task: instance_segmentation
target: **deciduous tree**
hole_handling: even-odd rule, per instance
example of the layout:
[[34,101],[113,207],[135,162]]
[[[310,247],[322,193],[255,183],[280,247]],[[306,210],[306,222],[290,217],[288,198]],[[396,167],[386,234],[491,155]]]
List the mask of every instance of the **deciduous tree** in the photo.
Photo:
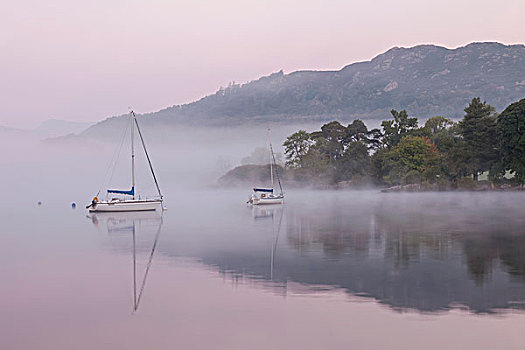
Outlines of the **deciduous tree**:
[[381,125],[383,129],[383,142],[386,147],[392,147],[396,145],[400,142],[402,138],[410,134],[414,131],[418,129],[418,119],[414,117],[409,117],[407,111],[403,110],[399,112],[393,109],[392,108],[391,113],[394,119],[392,120],[387,120],[383,121]]
[[286,165],[293,168],[296,167],[300,167],[303,162],[305,156],[308,152],[313,143],[313,142],[310,136],[305,130],[300,130],[296,132],[288,137],[283,144],[285,148],[286,161]]
[[501,168],[505,170],[511,170],[520,184],[525,184],[525,98],[508,106],[499,116],[497,120],[497,127],[500,138],[501,150]]

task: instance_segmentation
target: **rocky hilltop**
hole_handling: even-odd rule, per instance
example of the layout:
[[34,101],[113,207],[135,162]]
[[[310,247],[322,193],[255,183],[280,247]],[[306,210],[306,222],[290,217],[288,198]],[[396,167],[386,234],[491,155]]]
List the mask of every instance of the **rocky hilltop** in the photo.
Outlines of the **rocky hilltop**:
[[178,123],[206,125],[228,125],[274,121],[285,122],[339,119],[344,120],[354,119],[388,118],[390,109],[406,109],[409,113],[422,119],[432,116],[441,115],[453,118],[461,118],[464,108],[473,97],[481,97],[500,111],[510,103],[525,97],[525,45],[505,45],[498,43],[473,43],[466,46],[454,49],[431,45],[422,45],[409,48],[395,47],[369,61],[351,64],[338,71],[299,71],[285,74],[281,71],[245,84],[233,84],[195,102],[171,107],[152,113],[143,115],[144,119],[166,123]]

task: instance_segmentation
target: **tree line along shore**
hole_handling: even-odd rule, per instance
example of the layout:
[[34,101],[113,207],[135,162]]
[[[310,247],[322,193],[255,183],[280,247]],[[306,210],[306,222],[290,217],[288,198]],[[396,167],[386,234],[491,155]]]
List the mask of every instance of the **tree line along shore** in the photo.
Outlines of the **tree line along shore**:
[[[278,168],[284,180],[292,186],[310,186],[318,188],[355,188],[369,186],[377,186],[393,191],[448,190],[461,189],[465,190],[522,189],[525,182],[525,99],[511,104],[498,114],[493,106],[475,97],[465,109],[463,118],[457,122],[441,116],[429,118],[421,127],[417,117],[410,117],[406,111],[391,110],[391,118],[382,122],[380,128],[368,129],[364,122],[358,119],[346,126],[334,121],[322,125],[319,131],[309,132],[300,130],[287,137],[284,143],[286,161],[283,168]],[[245,165],[232,170],[218,181],[223,184],[232,183],[238,180],[264,180],[267,165]]]

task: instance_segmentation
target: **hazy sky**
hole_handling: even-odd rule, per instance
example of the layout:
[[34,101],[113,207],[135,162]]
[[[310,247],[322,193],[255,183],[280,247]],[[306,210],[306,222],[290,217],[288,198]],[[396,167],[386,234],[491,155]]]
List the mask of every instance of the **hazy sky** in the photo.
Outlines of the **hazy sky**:
[[338,69],[352,62],[369,59],[393,46],[411,46],[427,42],[454,48],[475,41],[497,41],[508,44],[525,42],[525,0],[443,0],[439,1],[399,0],[344,1],[272,0],[259,1],[239,0],[206,1],[130,0],[94,0],[84,1],[58,0],[4,0],[0,4],[0,125],[32,127],[49,118],[96,122],[108,116],[125,113],[129,105],[139,112],[148,112],[197,99],[233,81],[246,82],[282,69],[286,72],[302,69]]

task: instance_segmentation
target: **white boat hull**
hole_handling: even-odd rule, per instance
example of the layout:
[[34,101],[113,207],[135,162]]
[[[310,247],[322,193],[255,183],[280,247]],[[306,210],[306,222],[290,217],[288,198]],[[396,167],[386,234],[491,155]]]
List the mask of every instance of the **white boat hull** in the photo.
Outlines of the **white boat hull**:
[[124,212],[147,211],[154,211],[162,207],[162,200],[126,200],[122,201],[104,201],[98,202],[90,207],[88,212]]
[[270,197],[260,198],[253,196],[255,197],[251,199],[251,204],[254,205],[262,205],[279,204],[283,204],[284,202],[284,197],[281,196],[277,197]]

